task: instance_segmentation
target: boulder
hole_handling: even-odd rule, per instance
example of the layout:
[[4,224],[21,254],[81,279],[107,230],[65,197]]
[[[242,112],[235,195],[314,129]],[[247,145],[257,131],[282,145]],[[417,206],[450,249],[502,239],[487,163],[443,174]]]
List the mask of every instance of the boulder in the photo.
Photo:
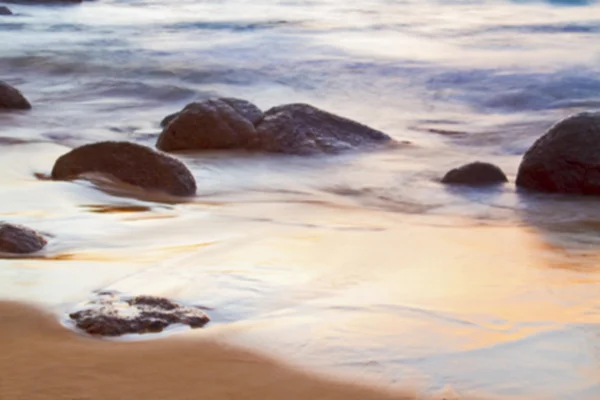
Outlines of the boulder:
[[272,108],[264,113],[264,118],[257,126],[257,130],[260,140],[260,149],[264,151],[293,154],[337,153],[346,150],[359,149],[393,141],[388,135],[346,118],[335,115],[306,104],[289,104]]
[[31,109],[31,105],[18,89],[13,87],[6,82],[0,81],[0,109],[20,109],[22,110]]
[[239,149],[268,152],[305,155],[323,153],[337,153],[345,150],[358,149],[393,141],[390,137],[383,133],[351,120],[329,113],[306,104],[290,104],[272,108],[263,114],[256,106],[244,100],[225,98],[190,104],[179,113],[169,115],[160,123],[165,127],[157,142],[157,148],[167,151],[222,149]]
[[537,139],[524,155],[519,168],[516,183],[519,187],[542,192],[593,195],[600,195],[600,112],[583,112],[569,117],[559,122],[549,129],[544,135]]
[[0,223],[0,252],[6,253],[23,254],[34,253],[44,248],[47,243],[46,239],[42,235],[31,229],[22,226],[3,223]]
[[182,324],[194,328],[201,328],[211,320],[199,307],[183,306],[165,298],[150,296],[124,297],[115,292],[101,292],[96,299],[89,302],[81,309],[68,315],[75,325],[75,326],[91,335],[100,336],[120,336],[126,334],[134,334],[157,333],[162,331],[167,327],[174,324]]
[[190,196],[196,193],[196,183],[194,177],[188,169],[181,161],[147,147],[128,142],[108,142],[88,144],[74,149],[58,158],[54,165],[51,175],[54,180],[70,180],[78,178],[85,174],[96,173],[110,176],[128,184],[148,190],[160,191],[175,196]]
[[[254,147],[258,139],[253,122],[247,117],[256,118],[252,112],[252,107],[256,108],[257,112],[262,114],[255,106],[241,100],[236,100],[238,103],[234,103],[229,99],[212,99],[201,102],[188,104],[180,113],[169,116],[164,121],[166,125],[157,142],[156,146],[163,151],[227,149],[240,149]],[[247,103],[247,107],[239,107],[239,101]]]
[[492,164],[483,162],[476,161],[451,170],[442,178],[442,183],[450,184],[478,186],[502,184],[508,181],[507,177],[500,168]]
[[9,8],[5,6],[0,6],[0,16],[2,16],[13,15],[13,14]]

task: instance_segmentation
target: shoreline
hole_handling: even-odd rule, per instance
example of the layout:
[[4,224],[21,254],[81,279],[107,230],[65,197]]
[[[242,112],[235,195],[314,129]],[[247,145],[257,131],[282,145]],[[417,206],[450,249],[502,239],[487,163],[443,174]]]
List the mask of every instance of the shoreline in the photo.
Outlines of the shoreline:
[[[217,340],[204,338],[183,339],[165,338],[148,341],[122,342],[98,340],[82,336],[63,327],[54,316],[33,305],[10,301],[0,301],[0,368],[3,372],[0,378],[0,397],[4,400],[98,400],[113,399],[176,400],[199,399],[378,399],[415,400],[424,398],[414,391],[399,391],[356,382],[330,379],[290,366],[285,363]],[[440,397],[427,397],[432,400]]]

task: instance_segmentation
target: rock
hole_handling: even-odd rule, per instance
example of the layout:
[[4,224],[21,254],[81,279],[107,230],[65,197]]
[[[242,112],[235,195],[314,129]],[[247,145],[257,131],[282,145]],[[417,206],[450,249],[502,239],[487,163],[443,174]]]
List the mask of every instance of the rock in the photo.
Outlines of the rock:
[[257,135],[253,123],[227,102],[222,99],[212,99],[197,103],[192,103],[170,121],[159,137],[157,143],[158,148],[165,151],[223,149],[247,148],[252,147],[257,140]]
[[52,178],[56,180],[69,180],[79,178],[82,174],[97,173],[111,176],[125,183],[149,190],[161,191],[174,196],[190,196],[196,193],[196,183],[194,177],[184,164],[176,159],[147,147],[128,142],[99,142],[78,147],[63,155],[56,161],[51,174]]
[[83,2],[83,0],[3,0],[3,2],[8,3],[16,4],[31,5],[55,5],[74,4],[78,4]]
[[100,292],[97,298],[87,303],[86,308],[69,314],[70,319],[74,322],[76,327],[91,335],[106,336],[118,336],[126,334],[132,334],[157,333],[174,324],[184,324],[196,329],[202,327],[210,321],[209,317],[198,307],[183,306],[165,298],[150,296],[125,297],[113,292]]
[[266,111],[263,119],[256,128],[260,138],[260,148],[265,151],[282,153],[295,154],[335,153],[347,150],[368,147],[373,145],[392,142],[392,140],[388,135],[356,122],[327,112],[306,104],[290,104],[276,107]]
[[0,223],[0,252],[6,253],[23,254],[34,253],[44,248],[47,243],[46,239],[44,237],[33,230],[22,226],[2,223]]
[[467,185],[476,186],[501,184],[507,182],[508,180],[506,176],[500,168],[492,164],[483,162],[476,161],[451,170],[442,178],[442,183],[449,184]]
[[519,167],[516,184],[520,187],[536,191],[560,193],[594,195],[600,194],[600,112],[584,112],[567,118],[559,122],[552,127],[530,147],[524,156]]
[[[220,98],[211,100],[216,101],[220,101],[225,103],[231,107],[255,126],[263,117],[263,113],[257,106],[245,100],[233,98]],[[161,121],[160,125],[163,129],[182,112],[188,110],[197,108],[201,109],[205,102],[195,102],[187,105],[182,111],[171,114],[167,116]]]
[[9,8],[5,6],[0,6],[0,16],[2,16],[13,15],[13,14]]
[[0,80],[0,109],[31,109],[31,105],[19,90]]

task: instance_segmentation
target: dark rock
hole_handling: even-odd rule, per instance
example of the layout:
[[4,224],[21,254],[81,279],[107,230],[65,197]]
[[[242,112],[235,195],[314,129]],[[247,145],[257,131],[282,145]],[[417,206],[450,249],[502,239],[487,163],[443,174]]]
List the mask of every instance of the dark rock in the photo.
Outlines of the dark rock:
[[[172,117],[159,137],[157,143],[158,148],[165,151],[223,149],[246,148],[254,146],[258,139],[254,125],[248,117],[254,116],[250,110],[255,106],[242,100],[238,100],[234,103],[229,99],[212,99],[201,102],[188,104],[181,112],[167,118]],[[245,107],[241,107],[241,102],[248,103]]]
[[535,142],[525,154],[519,167],[516,184],[521,187],[536,191],[573,194],[600,195],[600,112],[586,112],[568,117],[556,124],[546,133]]
[[111,176],[125,183],[146,189],[159,191],[176,196],[190,196],[196,193],[196,183],[194,177],[183,163],[176,159],[147,147],[128,142],[100,142],[82,146],[72,150],[58,158],[51,173],[53,180],[69,180],[79,178],[84,174],[97,173]]
[[[233,98],[220,98],[211,100],[216,101],[220,101],[225,103],[231,107],[255,126],[263,117],[262,111],[255,105],[245,100]],[[161,121],[160,126],[164,128],[182,112],[188,110],[203,107],[205,102],[195,102],[187,105],[182,111],[171,114],[167,116]]]
[[476,162],[470,163],[449,171],[442,179],[442,183],[449,184],[453,184],[477,186],[500,184],[507,182],[508,180],[506,176],[500,168],[492,164],[478,161]]
[[92,335],[107,336],[117,336],[134,333],[139,334],[160,332],[167,327],[174,324],[184,324],[196,329],[202,327],[210,321],[209,317],[197,307],[189,307],[181,305],[164,298],[149,296],[140,296],[131,298],[121,297],[116,292],[102,292],[98,294],[99,298],[88,303],[85,309],[69,314],[70,318],[74,321],[76,327]]
[[37,252],[43,248],[47,243],[45,238],[33,230],[22,226],[0,223],[0,252],[19,254],[25,254]]
[[0,80],[0,109],[31,109],[31,105],[19,90]]
[[13,15],[13,14],[9,8],[5,6],[0,6],[0,15],[4,16],[9,15]]
[[393,140],[386,134],[351,120],[329,113],[306,104],[289,104],[276,107],[266,111],[263,120],[257,125],[257,131],[260,138],[260,149],[264,151],[294,154],[337,153],[345,150],[358,149],[384,143],[389,143]]
[[79,4],[83,2],[83,0],[3,0],[3,2],[8,3],[16,4],[31,5],[58,5],[75,4]]

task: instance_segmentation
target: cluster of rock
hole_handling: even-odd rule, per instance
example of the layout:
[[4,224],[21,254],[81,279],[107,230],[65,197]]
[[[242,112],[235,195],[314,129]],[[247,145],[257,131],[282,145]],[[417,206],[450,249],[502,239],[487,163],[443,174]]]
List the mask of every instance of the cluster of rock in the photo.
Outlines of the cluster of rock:
[[201,328],[209,322],[210,318],[198,307],[181,305],[165,298],[150,296],[127,297],[114,292],[101,292],[96,299],[89,301],[84,308],[69,314],[70,319],[78,329],[95,336],[119,336],[127,334],[157,333],[172,325],[184,325],[194,328]]

